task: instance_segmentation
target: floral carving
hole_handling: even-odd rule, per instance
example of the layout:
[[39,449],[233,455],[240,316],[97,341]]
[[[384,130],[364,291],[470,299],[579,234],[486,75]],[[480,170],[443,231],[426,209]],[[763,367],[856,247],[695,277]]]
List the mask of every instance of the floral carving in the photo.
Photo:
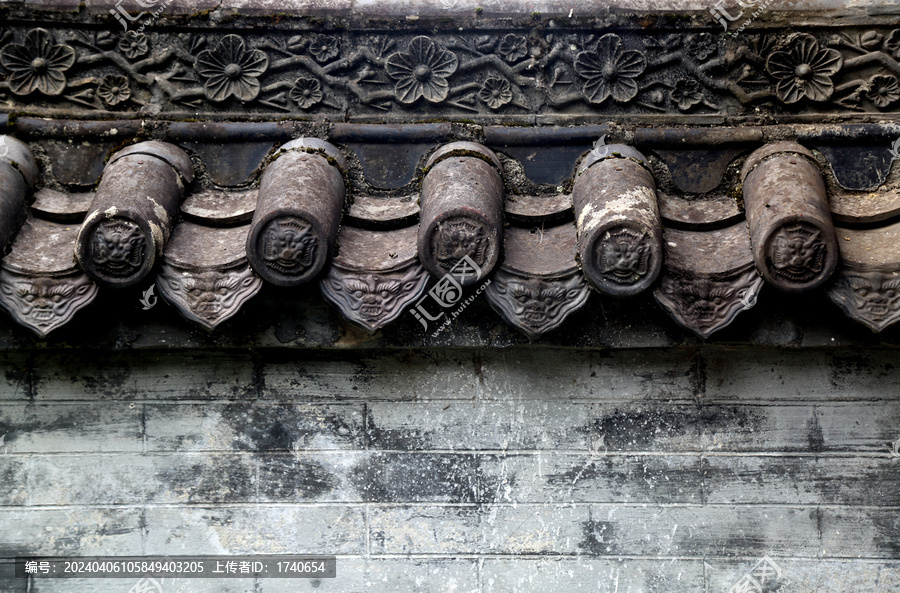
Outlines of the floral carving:
[[5,47],[0,55],[0,62],[9,73],[9,86],[11,91],[18,95],[27,95],[37,91],[47,95],[60,95],[68,84],[64,73],[75,63],[75,52],[71,46],[60,44],[54,44],[52,36],[45,29],[34,29],[27,34],[23,44],[10,44]]
[[497,77],[489,77],[483,84],[479,94],[479,98],[492,109],[496,110],[510,102],[513,97],[510,83],[506,79]]
[[706,32],[690,36],[686,44],[686,49],[688,54],[700,61],[705,61],[717,53],[718,47],[715,38],[709,33]]
[[693,79],[683,79],[676,82],[671,93],[672,102],[675,102],[680,110],[686,111],[703,100],[702,87],[698,81]]
[[268,68],[268,58],[262,50],[246,50],[244,41],[239,36],[231,34],[224,37],[214,49],[202,51],[196,58],[195,68],[200,76],[205,80],[204,89],[208,98],[213,101],[223,101],[232,96],[242,101],[251,101],[258,96],[261,86],[258,79]]
[[211,330],[237,313],[243,304],[258,293],[262,286],[262,280],[254,274],[247,263],[228,270],[192,270],[177,268],[164,262],[160,268],[158,284],[161,294],[187,318],[196,322]]
[[493,281],[486,289],[487,298],[492,306],[509,323],[524,333],[532,340],[559,327],[568,316],[585,305],[589,297],[589,288],[582,275],[577,274],[561,279],[543,279],[526,277],[499,269],[495,274]]
[[767,253],[767,261],[772,272],[792,282],[805,283],[815,279],[824,269],[827,246],[820,230],[808,223],[798,222],[778,229],[769,241]]
[[283,274],[294,275],[300,275],[306,272],[314,264],[318,241],[316,235],[311,225],[305,220],[295,217],[284,216],[271,221],[261,235],[262,239],[262,250],[263,258],[267,266]]
[[596,246],[596,257],[599,270],[604,277],[618,284],[627,285],[634,285],[646,276],[650,269],[650,260],[652,253],[649,236],[645,233],[640,233],[627,228],[618,228],[606,232]]
[[509,32],[502,40],[497,51],[500,56],[507,62],[513,63],[525,57],[528,51],[527,42],[526,37],[510,33]]
[[805,98],[819,102],[828,100],[834,92],[834,85],[831,78],[841,69],[844,61],[839,51],[833,49],[821,48],[815,38],[808,34],[801,34],[793,39],[790,47],[786,50],[773,53],[767,60],[767,70],[777,80],[776,93],[783,102],[790,104]]
[[883,75],[876,75],[869,82],[866,93],[869,99],[878,107],[883,109],[900,100],[900,82],[895,76]]
[[600,104],[610,97],[619,102],[624,103],[630,101],[637,95],[639,89],[636,79],[646,70],[647,62],[643,53],[636,50],[623,51],[621,38],[614,34],[607,34],[601,38],[595,51],[583,51],[577,55],[574,66],[576,73],[586,81],[582,90],[590,102]]
[[402,314],[406,306],[422,296],[427,287],[428,274],[420,264],[416,263],[406,268],[392,273],[370,273],[345,271],[333,265],[321,283],[322,293],[327,300],[336,306],[347,319],[370,332],[374,332],[397,318]]
[[654,295],[661,306],[679,323],[704,338],[732,323],[741,312],[754,306],[764,282],[756,270],[752,268],[724,279],[666,275],[661,278],[660,286],[654,291]]
[[900,59],[900,28],[895,30],[891,31],[890,35],[886,38],[884,44],[886,52],[890,53],[896,59]]
[[100,222],[94,230],[90,240],[90,258],[98,270],[112,277],[123,278],[130,276],[138,270],[143,263],[146,240],[139,226],[133,222],[123,219],[111,219]]
[[310,43],[309,52],[319,63],[325,63],[335,58],[339,53],[339,45],[338,41],[335,37],[321,34],[317,34]]
[[316,105],[322,101],[324,96],[320,82],[317,78],[301,77],[294,82],[290,92],[290,98],[302,109],[306,110]]
[[440,48],[429,37],[419,36],[411,41],[407,52],[398,52],[391,55],[386,62],[386,70],[389,76],[396,81],[395,92],[398,100],[404,103],[413,103],[422,97],[431,102],[441,102],[447,98],[449,91],[449,84],[447,80],[458,68],[458,59],[454,53]]
[[127,31],[119,42],[117,47],[126,57],[132,60],[139,58],[149,53],[149,42],[147,36],[142,33],[138,33],[134,31]]
[[31,329],[43,338],[52,331],[68,323],[77,312],[91,303],[98,293],[98,288],[85,274],[81,273],[59,277],[32,277],[0,269],[0,304],[21,324]]
[[893,272],[861,271],[846,269],[841,272],[833,286],[828,291],[830,299],[841,307],[849,317],[865,325],[875,332],[879,332],[900,321],[900,274]]
[[479,268],[485,264],[489,245],[488,231],[484,224],[471,218],[461,217],[455,217],[442,222],[432,236],[432,244],[433,252],[438,263],[442,268],[449,271],[465,256],[469,256]]
[[128,100],[131,96],[131,91],[128,78],[122,75],[111,75],[105,75],[97,87],[97,95],[106,105],[113,106]]

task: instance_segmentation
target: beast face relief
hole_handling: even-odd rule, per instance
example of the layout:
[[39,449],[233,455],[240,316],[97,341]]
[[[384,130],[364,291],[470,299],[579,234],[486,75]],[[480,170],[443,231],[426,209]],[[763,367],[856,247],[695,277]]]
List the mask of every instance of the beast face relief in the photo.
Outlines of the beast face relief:
[[314,262],[318,243],[314,230],[308,222],[298,217],[280,217],[272,220],[262,234],[261,238],[262,246],[261,253],[266,265],[279,273],[292,276],[299,276],[311,268]]
[[509,323],[524,333],[532,340],[559,327],[569,315],[584,306],[589,297],[589,288],[581,273],[559,279],[547,279],[528,277],[502,270],[496,272],[493,281],[486,289],[487,298],[492,306]]
[[370,332],[374,332],[399,317],[407,306],[423,294],[427,285],[428,275],[420,264],[416,263],[406,268],[395,272],[373,273],[344,271],[333,265],[321,285],[324,297],[338,308],[347,319],[361,326]]
[[875,332],[880,332],[900,320],[900,273],[894,272],[862,271],[846,269],[841,272],[833,286],[828,291],[829,297],[853,319],[865,325]]
[[163,263],[159,273],[159,285],[161,294],[186,317],[199,323],[208,329],[212,329],[237,313],[241,306],[261,289],[262,283],[246,263],[230,270],[203,270],[199,271],[185,270]]
[[143,264],[146,246],[146,242],[143,232],[137,224],[125,219],[117,218],[101,221],[95,228],[90,239],[90,257],[97,271],[114,278],[125,278],[137,272]]
[[662,307],[668,311],[677,322],[704,338],[732,323],[741,311],[752,308],[756,303],[763,281],[754,268],[727,279],[714,279],[699,277],[677,277],[669,275],[663,276],[659,287],[653,293]]
[[444,270],[450,271],[464,256],[468,256],[481,268],[485,263],[488,246],[488,232],[484,224],[471,218],[461,217],[454,217],[439,224],[432,237],[433,252],[438,263]]
[[770,240],[768,259],[773,273],[789,281],[797,283],[804,283],[813,280],[823,271],[827,246],[822,237],[822,232],[814,226],[807,223],[800,222],[785,226],[777,230]]
[[626,228],[618,228],[607,231],[598,242],[596,248],[596,257],[599,270],[604,277],[617,284],[630,285],[637,283],[646,276],[650,269],[650,259],[652,251],[648,234],[639,232]]
[[4,269],[0,271],[0,303],[19,323],[28,327],[40,336],[45,337],[53,330],[69,322],[76,312],[90,304],[97,295],[98,287],[83,273],[54,277],[21,275]]

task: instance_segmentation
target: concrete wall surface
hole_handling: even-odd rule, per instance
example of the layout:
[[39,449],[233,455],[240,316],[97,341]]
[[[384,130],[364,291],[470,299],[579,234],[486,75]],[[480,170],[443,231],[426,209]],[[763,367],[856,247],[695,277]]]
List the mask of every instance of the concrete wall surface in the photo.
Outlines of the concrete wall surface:
[[874,348],[792,349],[701,346],[634,350],[528,348],[486,349],[282,350],[6,351],[0,386],[0,593],[138,592],[138,579],[15,579],[12,561],[17,555],[163,555],[336,554],[336,579],[186,579],[158,584],[162,593],[207,592],[595,592],[722,593],[738,591],[894,593],[900,583],[900,350]]

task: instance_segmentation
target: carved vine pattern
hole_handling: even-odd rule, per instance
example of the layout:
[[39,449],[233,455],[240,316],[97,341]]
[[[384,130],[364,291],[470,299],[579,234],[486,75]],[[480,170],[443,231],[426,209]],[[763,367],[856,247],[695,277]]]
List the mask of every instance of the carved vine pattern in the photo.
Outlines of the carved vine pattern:
[[406,109],[519,114],[567,111],[574,104],[589,112],[626,113],[668,112],[681,113],[739,112],[754,109],[891,111],[900,101],[900,29],[846,33],[746,35],[733,39],[707,33],[684,32],[651,36],[554,32],[542,35],[494,32],[477,35],[354,34],[240,35],[224,32],[192,33],[85,31],[32,29],[8,30],[0,36],[1,92],[8,105],[56,105],[66,101],[91,110],[135,111],[247,109],[258,112],[401,111]]

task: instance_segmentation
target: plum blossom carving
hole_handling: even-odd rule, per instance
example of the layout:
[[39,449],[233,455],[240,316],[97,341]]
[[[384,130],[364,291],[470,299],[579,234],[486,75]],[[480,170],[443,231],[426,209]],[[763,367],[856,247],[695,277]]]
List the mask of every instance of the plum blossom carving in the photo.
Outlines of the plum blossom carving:
[[8,44],[0,54],[0,62],[9,73],[9,88],[16,95],[27,95],[37,91],[47,95],[60,95],[68,84],[64,73],[75,63],[75,53],[72,47],[62,44],[54,44],[53,38],[48,31],[38,28],[30,31],[26,36],[23,44]]
[[320,82],[317,78],[301,77],[294,82],[290,92],[290,98],[302,109],[309,109],[322,101],[324,96]]
[[900,100],[900,82],[897,77],[888,75],[876,75],[869,82],[866,93],[869,99],[879,108],[884,108],[899,100]]
[[97,91],[97,95],[106,105],[113,106],[128,100],[131,96],[131,91],[128,78],[122,75],[114,75],[110,74],[103,77],[98,86]]
[[319,63],[325,63],[335,58],[339,53],[339,45],[338,41],[335,37],[321,34],[317,34],[310,43],[309,52]]
[[600,104],[610,97],[621,103],[627,103],[637,95],[639,88],[636,80],[646,69],[647,61],[643,53],[636,50],[623,51],[621,38],[614,34],[607,34],[601,38],[595,51],[583,51],[577,55],[574,65],[577,74],[586,80],[583,91],[587,99],[593,103]]
[[396,81],[395,92],[398,100],[404,103],[413,103],[421,97],[430,102],[438,103],[446,99],[449,93],[449,84],[447,80],[458,68],[458,60],[455,54],[439,47],[428,37],[420,36],[411,40],[407,52],[396,52],[387,59],[386,70],[389,76]]
[[256,98],[261,88],[258,78],[265,72],[268,66],[268,58],[262,50],[246,50],[244,40],[237,35],[231,34],[224,37],[214,49],[202,51],[196,58],[195,67],[198,73],[205,81],[205,91],[208,98],[213,101],[224,101],[232,95],[242,101],[250,101]]
[[497,51],[503,59],[511,63],[518,61],[527,55],[527,41],[525,37],[509,33],[502,40]]
[[778,82],[776,88],[777,95],[786,104],[794,103],[804,98],[819,102],[828,100],[834,92],[834,86],[831,77],[837,73],[843,65],[843,58],[837,50],[820,47],[818,42],[812,35],[803,34],[794,38],[792,45],[786,50],[773,53],[767,61],[767,70]]
[[513,96],[510,83],[506,79],[497,77],[489,77],[483,84],[479,94],[479,98],[492,109],[496,110],[510,102]]
[[138,33],[134,31],[127,31],[119,42],[117,47],[128,59],[135,59],[143,56],[149,53],[149,43],[146,35],[142,33]]
[[675,102],[680,110],[686,111],[703,100],[702,88],[699,82],[694,79],[683,79],[676,82],[671,93],[672,102]]
[[686,43],[686,47],[688,54],[700,61],[704,61],[717,53],[718,47],[711,33],[705,32],[690,37]]

